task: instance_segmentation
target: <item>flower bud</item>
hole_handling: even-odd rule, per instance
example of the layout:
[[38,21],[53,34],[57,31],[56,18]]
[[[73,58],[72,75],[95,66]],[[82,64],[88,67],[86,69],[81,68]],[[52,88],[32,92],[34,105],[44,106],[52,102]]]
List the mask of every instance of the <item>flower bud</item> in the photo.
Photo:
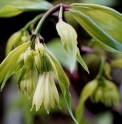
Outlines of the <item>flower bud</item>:
[[77,46],[77,36],[76,32],[72,26],[68,24],[61,20],[57,23],[56,28],[57,30],[59,35],[61,38],[62,44],[63,44],[66,51],[69,55],[71,60],[70,61],[70,67],[71,73],[74,69],[76,60]]
[[110,72],[111,74],[111,69],[110,64],[106,62],[104,66],[104,70],[105,74],[106,77],[111,80],[112,78]]
[[24,54],[24,61],[25,67],[28,69],[26,70],[30,69],[33,63],[34,58],[33,55],[33,50],[28,49]]
[[76,62],[76,60],[82,65],[85,70],[89,73],[87,65],[85,63],[81,57],[80,52],[77,46],[77,34],[73,27],[70,25],[61,20],[60,19],[56,26],[56,28],[61,39],[62,43],[64,47],[64,48],[70,57],[70,71],[73,72],[75,68]]
[[38,51],[42,56],[44,52],[44,47],[42,43],[39,42],[39,38],[37,36],[35,44],[35,51]]
[[38,51],[34,51],[34,64],[38,70],[40,70],[42,65],[41,58],[41,57]]
[[19,43],[22,35],[22,31],[18,31],[16,32],[10,36],[10,37],[7,42],[6,50],[6,54],[7,56],[9,52],[14,48],[15,48],[18,43],[18,41]]
[[37,73],[33,70],[28,70],[25,75],[24,77],[19,84],[19,87],[22,92],[23,93],[27,93],[28,97],[30,98],[31,96],[34,92],[36,87],[37,81]]
[[28,41],[30,37],[29,33],[27,32],[29,31],[23,31],[23,34],[21,38],[21,43],[25,43],[28,42]]
[[36,107],[36,111],[38,111],[39,108],[43,105],[49,115],[49,111],[52,105],[53,108],[55,104],[58,105],[59,105],[59,95],[57,89],[55,85],[54,80],[52,76],[52,72],[45,72],[41,74],[40,73],[38,82],[33,98],[32,109],[34,105]]

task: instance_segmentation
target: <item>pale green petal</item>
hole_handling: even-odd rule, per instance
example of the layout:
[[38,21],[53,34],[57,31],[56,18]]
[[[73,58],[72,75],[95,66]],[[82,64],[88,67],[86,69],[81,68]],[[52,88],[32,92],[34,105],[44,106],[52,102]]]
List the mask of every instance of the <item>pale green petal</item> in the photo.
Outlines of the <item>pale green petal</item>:
[[53,99],[56,105],[59,105],[59,96],[58,91],[55,84],[52,73],[50,76],[50,85],[53,96]]
[[112,80],[111,72],[111,68],[110,64],[106,62],[104,65],[104,69],[105,75],[108,79]]
[[49,85],[50,87],[49,82],[50,84],[49,79],[49,73],[47,73],[49,72],[45,73],[46,78],[45,83],[45,93],[44,97],[45,95],[44,100],[44,106],[48,114],[49,114],[49,111],[51,107],[51,103],[50,98],[51,91]]
[[36,107],[36,111],[38,111],[38,109],[42,106],[44,98],[45,92],[45,77],[46,79],[45,74],[44,74],[41,76],[40,74],[37,86],[33,97],[32,108],[31,109],[32,111],[34,105]]
[[[51,84],[51,80],[49,81],[50,83],[49,82],[50,87],[49,85],[50,89],[50,103],[53,109],[55,104],[54,101],[53,90]],[[51,79],[51,74],[50,77]]]
[[32,67],[34,59],[33,50],[30,50],[30,48],[27,50],[26,51],[24,54],[24,64],[27,70],[28,70]]

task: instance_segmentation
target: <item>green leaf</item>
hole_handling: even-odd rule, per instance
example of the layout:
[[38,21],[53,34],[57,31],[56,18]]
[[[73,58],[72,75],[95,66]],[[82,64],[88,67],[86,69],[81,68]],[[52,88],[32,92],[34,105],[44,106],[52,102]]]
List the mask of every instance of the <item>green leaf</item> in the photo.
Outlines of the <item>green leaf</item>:
[[8,71],[4,79],[0,88],[0,90],[1,92],[4,87],[6,82],[11,75],[13,73],[10,71]]
[[68,88],[69,90],[69,80],[65,73],[60,64],[55,57],[54,55],[53,57],[53,55],[47,48],[45,49],[48,54],[50,57],[52,61],[51,64],[53,62],[55,66],[54,69],[55,71],[55,68],[57,72],[54,72],[58,74],[58,79],[59,85],[61,89],[63,95],[68,108],[70,114],[72,118],[75,122],[77,124],[78,124],[78,123],[75,118],[72,112],[71,105],[71,98]]
[[46,11],[52,7],[52,4],[46,1],[40,0],[0,0],[0,17],[10,17],[18,15],[22,13],[22,12],[29,11],[29,12],[32,11]]
[[70,11],[73,16],[84,29],[105,49],[109,51],[116,52],[120,51],[121,53],[122,51],[122,28],[119,27],[122,27],[122,14],[121,14],[114,10],[110,8],[103,6],[91,4],[71,4],[71,7],[69,11]]
[[23,11],[16,8],[12,6],[8,5],[4,6],[0,11],[0,17],[10,17],[21,14]]
[[76,110],[76,120],[77,120],[79,124],[81,124],[81,122],[82,118],[85,105],[85,102],[88,98],[89,97],[91,96],[97,87],[98,83],[98,81],[97,80],[93,80],[88,83],[86,85],[83,89],[81,93],[80,98],[79,104]]
[[29,47],[30,43],[31,42],[26,42],[28,43],[25,43],[22,45],[16,48],[8,54],[8,55],[3,61],[0,65],[0,84],[3,79],[4,79],[8,72],[12,70],[14,66],[15,68],[17,63],[17,62],[20,56],[20,53],[21,55],[24,51],[25,53],[25,50]]
[[83,59],[82,60],[78,47],[77,50],[77,54],[76,58],[77,56],[77,61],[82,65],[85,70],[89,73],[88,67],[87,66]]

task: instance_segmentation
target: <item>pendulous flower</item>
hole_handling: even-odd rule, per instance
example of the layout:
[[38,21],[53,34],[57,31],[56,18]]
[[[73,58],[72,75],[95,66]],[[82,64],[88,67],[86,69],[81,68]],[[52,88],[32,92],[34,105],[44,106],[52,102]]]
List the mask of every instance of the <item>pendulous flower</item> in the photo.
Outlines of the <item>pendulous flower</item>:
[[79,50],[77,46],[77,34],[74,28],[70,25],[66,23],[62,20],[60,19],[58,23],[56,24],[56,28],[59,35],[61,39],[62,43],[64,47],[64,48],[70,57],[70,70],[72,73],[75,67],[76,61],[76,60],[82,65],[87,72],[89,72],[87,66],[81,57],[80,54]]
[[38,75],[36,71],[33,69],[32,69],[25,71],[25,68],[24,70],[23,68],[22,73],[25,73],[22,79],[19,83],[18,85],[19,85],[20,92],[21,90],[23,94],[26,93],[27,93],[29,99],[32,95],[33,95],[36,88],[37,83],[38,79]]
[[20,91],[21,91],[25,94],[27,94],[29,98],[33,98],[32,106],[32,110],[35,105],[36,111],[43,106],[46,110],[48,114],[51,107],[53,108],[55,104],[59,106],[59,96],[58,91],[56,87],[55,82],[55,78],[59,85],[65,100],[67,104],[68,109],[71,114],[70,101],[70,95],[68,90],[69,86],[69,80],[67,76],[63,70],[60,64],[56,58],[54,56],[47,48],[45,44],[40,43],[38,36],[33,43],[29,42],[23,44],[11,51],[6,58],[0,65],[0,69],[1,73],[0,78],[0,84],[2,81],[1,89],[4,87],[5,83],[9,77],[16,73],[19,75],[18,83]]
[[53,77],[53,72],[49,71],[51,72],[44,72],[41,74],[39,74],[38,84],[37,85],[33,98],[32,109],[34,105],[36,107],[36,111],[38,111],[39,108],[43,105],[47,112],[48,114],[51,107],[53,108],[54,106],[54,104],[59,105],[59,95],[56,87],[55,84]]

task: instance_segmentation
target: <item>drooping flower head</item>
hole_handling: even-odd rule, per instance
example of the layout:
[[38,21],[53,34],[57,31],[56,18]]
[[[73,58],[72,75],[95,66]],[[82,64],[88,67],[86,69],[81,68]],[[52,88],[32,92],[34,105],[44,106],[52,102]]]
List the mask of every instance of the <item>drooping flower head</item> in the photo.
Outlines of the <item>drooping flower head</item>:
[[4,86],[8,78],[10,78],[13,74],[17,73],[19,76],[18,83],[19,89],[24,93],[22,94],[27,94],[29,98],[33,98],[32,103],[32,110],[35,105],[36,111],[40,109],[38,108],[44,107],[48,114],[51,107],[53,108],[55,104],[59,106],[59,96],[58,91],[56,87],[55,80],[55,78],[59,85],[65,100],[67,106],[71,116],[75,121],[77,123],[72,113],[71,106],[69,88],[69,80],[67,76],[62,68],[60,64],[53,54],[48,50],[45,44],[40,43],[39,37],[37,35],[35,39],[33,42],[28,42],[23,44],[16,48],[8,54],[6,58],[0,65],[0,69],[1,73],[0,78],[0,84],[2,81],[1,87],[1,91]]
[[54,73],[55,73],[51,63],[51,59],[45,49],[46,49],[45,46],[44,46],[40,43],[38,37],[35,42],[34,60],[34,63],[38,72],[38,81],[35,92],[33,96],[32,109],[34,105],[36,107],[36,111],[43,106],[44,106],[45,110],[46,108],[47,113],[49,113],[50,108],[55,106],[53,105],[55,104],[59,106],[59,96],[56,86],[54,82],[54,78],[53,77]]
[[53,72],[44,72],[44,73],[39,75],[38,83],[34,94],[33,99],[32,107],[35,106],[36,108],[36,112],[40,107],[44,106],[45,110],[46,108],[46,110],[48,114],[51,107],[53,108],[55,104],[58,105],[59,105],[59,95],[54,81],[53,76]]

